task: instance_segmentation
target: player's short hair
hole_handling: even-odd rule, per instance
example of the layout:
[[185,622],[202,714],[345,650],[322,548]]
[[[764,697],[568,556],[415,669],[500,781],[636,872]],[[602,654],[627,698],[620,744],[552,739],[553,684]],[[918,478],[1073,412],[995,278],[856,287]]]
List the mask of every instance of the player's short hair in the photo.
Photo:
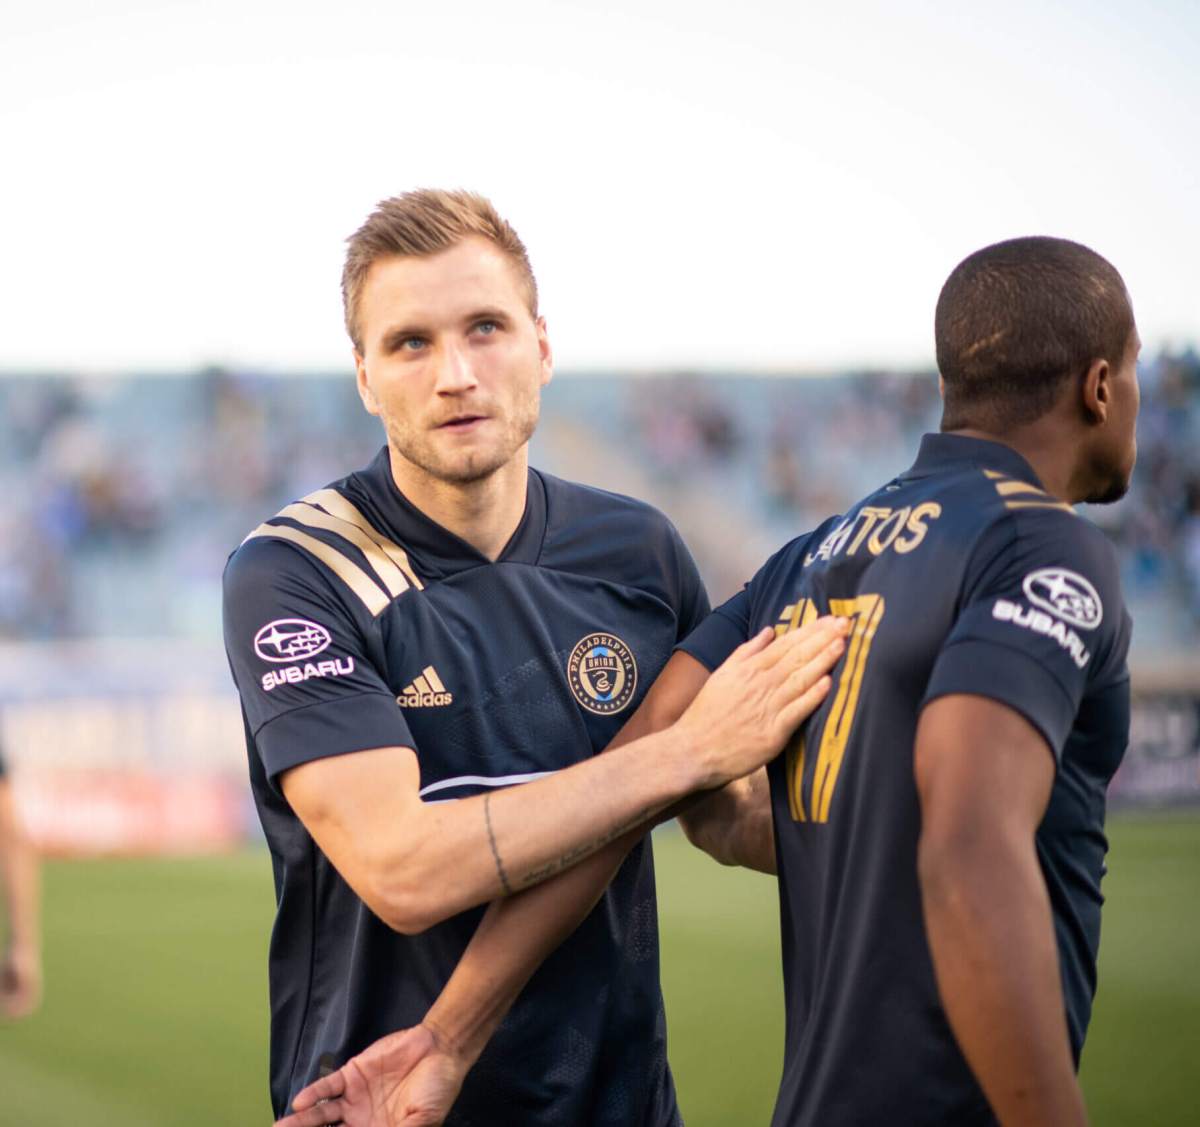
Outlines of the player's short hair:
[[935,313],[936,360],[944,383],[943,431],[980,424],[1003,427],[1031,422],[1052,408],[1069,377],[1083,374],[1097,358],[1120,365],[1133,327],[1133,313],[1122,277],[1107,260],[1083,245],[1058,237],[1026,237],[993,244],[967,257],[952,272],[941,290]]
[[429,256],[449,249],[470,236],[480,236],[493,242],[516,266],[531,316],[537,317],[538,302],[537,286],[524,244],[510,224],[499,215],[490,201],[478,193],[462,190],[416,189],[381,201],[360,228],[347,239],[347,252],[342,277],[345,326],[356,350],[363,352],[358,316],[362,289],[370,267],[379,259],[396,256]]

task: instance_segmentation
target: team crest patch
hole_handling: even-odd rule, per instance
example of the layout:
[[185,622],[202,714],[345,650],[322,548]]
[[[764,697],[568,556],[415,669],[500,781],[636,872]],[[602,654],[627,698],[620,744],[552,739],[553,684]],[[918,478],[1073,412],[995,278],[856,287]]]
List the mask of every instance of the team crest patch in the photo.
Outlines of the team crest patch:
[[568,682],[577,701],[587,710],[600,715],[610,715],[619,712],[627,706],[634,696],[637,682],[637,667],[632,652],[622,640],[607,632],[593,632],[580,640],[570,654],[567,664]]

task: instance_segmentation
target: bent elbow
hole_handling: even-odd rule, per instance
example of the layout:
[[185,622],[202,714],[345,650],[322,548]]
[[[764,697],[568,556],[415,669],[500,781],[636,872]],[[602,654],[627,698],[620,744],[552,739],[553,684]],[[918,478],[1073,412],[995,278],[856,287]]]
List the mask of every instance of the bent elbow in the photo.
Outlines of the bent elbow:
[[391,930],[406,936],[418,936],[431,928],[438,921],[419,916],[403,915],[394,915],[384,920]]
[[397,877],[394,872],[373,872],[367,895],[362,897],[369,907],[392,931],[409,936],[419,935],[451,916],[454,912],[427,892],[428,883],[419,878]]
[[722,847],[721,835],[713,833],[713,828],[709,819],[690,817],[680,817],[679,821],[685,836],[691,845],[707,854],[714,860],[723,865],[736,864]]
[[383,909],[374,909],[386,925],[393,931],[406,936],[416,936],[428,930],[436,921],[430,919],[406,903],[390,903]]
[[677,820],[683,831],[685,837],[690,844],[699,849],[704,849],[702,827],[693,819],[680,815]]
[[376,905],[369,905],[391,930],[404,935],[413,936],[421,934],[449,917],[449,912],[439,912],[416,896],[398,896],[394,895]]

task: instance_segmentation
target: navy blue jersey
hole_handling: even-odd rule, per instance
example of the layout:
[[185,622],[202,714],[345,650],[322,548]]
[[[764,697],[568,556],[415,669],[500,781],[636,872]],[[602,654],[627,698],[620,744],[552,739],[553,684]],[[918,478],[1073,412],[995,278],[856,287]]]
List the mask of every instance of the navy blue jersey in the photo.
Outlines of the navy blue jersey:
[[1106,787],[1126,748],[1129,724],[1128,617],[1122,601],[1114,552],[1098,530],[1043,491],[1029,464],[1008,446],[952,435],[928,435],[912,468],[848,512],[789,544],[685,642],[684,648],[712,669],[738,644],[769,624],[782,633],[827,612],[849,616],[854,626],[828,698],[769,769],[780,886],[786,1013],[785,1067],[773,1124],[992,1124],[993,1116],[955,1041],[940,1003],[924,930],[916,864],[920,812],[913,771],[914,732],[923,705],[942,695],[964,693],[992,698],[1018,711],[1042,733],[1057,762],[1056,779],[1035,843],[1052,905],[1071,1042],[1078,1061],[1094,993],[1100,917]]
[[[632,713],[676,645],[709,611],[693,560],[667,519],[647,505],[529,471],[527,511],[508,545],[494,563],[422,514],[395,488],[386,448],[368,468],[290,505],[255,531],[230,559],[225,578],[225,634],[230,663],[242,700],[253,790],[273,858],[278,907],[270,954],[272,1100],[279,1116],[299,1089],[316,1078],[323,1053],[341,1063],[382,1035],[419,1022],[453,971],[484,909],[462,913],[414,937],[394,933],[350,890],[311,838],[279,790],[279,774],[306,761],[386,745],[415,749],[425,801],[450,801],[555,772],[601,751]],[[650,843],[636,847],[587,921],[539,969],[469,1075],[448,1123],[458,1125],[667,1125],[679,1117],[665,1050],[665,1027],[658,971],[657,915]]]

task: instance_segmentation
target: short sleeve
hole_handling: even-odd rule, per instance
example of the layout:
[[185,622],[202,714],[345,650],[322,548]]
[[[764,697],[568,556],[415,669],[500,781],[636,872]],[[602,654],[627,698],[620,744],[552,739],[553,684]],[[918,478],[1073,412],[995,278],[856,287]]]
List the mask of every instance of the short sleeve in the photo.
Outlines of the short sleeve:
[[295,547],[277,540],[257,539],[245,543],[230,560],[224,576],[224,630],[227,655],[251,734],[272,784],[286,770],[307,761],[382,746],[415,746],[397,702],[371,655],[364,625],[357,620],[332,578],[321,573],[320,564]]
[[755,630],[755,608],[768,598],[774,580],[781,574],[786,574],[794,561],[801,558],[809,541],[816,533],[807,533],[790,541],[769,558],[742,589],[709,615],[677,648],[689,654],[712,672],[740,645],[749,640]]
[[706,617],[678,647],[712,671],[722,664],[736,647],[748,640],[750,628],[750,590],[748,585]]
[[988,531],[973,555],[964,585],[964,603],[934,665],[923,703],[951,694],[969,694],[991,698],[1017,711],[1039,730],[1059,760],[1083,699],[1093,689],[1124,676],[1129,630],[1114,553],[1100,532],[1081,518],[1060,510],[1029,511]]

